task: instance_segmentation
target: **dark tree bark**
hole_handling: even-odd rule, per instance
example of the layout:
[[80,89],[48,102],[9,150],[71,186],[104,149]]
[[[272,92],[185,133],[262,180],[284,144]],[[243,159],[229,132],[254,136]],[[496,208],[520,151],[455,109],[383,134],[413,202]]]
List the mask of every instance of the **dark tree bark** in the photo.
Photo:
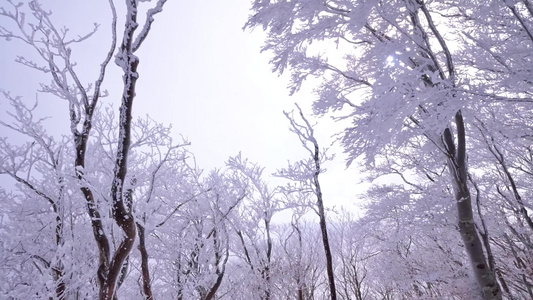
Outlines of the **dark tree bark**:
[[116,250],[108,267],[104,283],[100,289],[100,300],[109,300],[114,298],[117,288],[117,281],[120,276],[123,266],[131,251],[136,237],[136,224],[131,209],[125,200],[124,186],[128,166],[127,162],[131,141],[131,127],[133,103],[135,96],[135,88],[138,77],[137,68],[139,61],[138,57],[134,55],[148,34],[154,20],[153,16],[161,11],[166,0],[159,0],[154,8],[147,10],[147,19],[140,33],[135,37],[134,33],[138,27],[137,18],[137,8],[138,0],[126,0],[127,12],[123,39],[119,50],[115,58],[117,65],[122,68],[124,84],[120,109],[119,126],[119,136],[111,192],[113,218],[115,222],[122,230],[124,237]]
[[226,247],[223,260],[220,251],[220,242],[218,238],[216,228],[213,228],[212,233],[213,231],[213,244],[215,251],[215,259],[216,271],[217,278],[215,282],[203,299],[204,300],[211,300],[215,299],[216,293],[221,285],[223,278],[225,274],[225,266],[229,257],[229,249],[230,248]]
[[331,300],[336,300],[337,298],[335,283],[333,264],[331,249],[329,243],[325,213],[322,194],[320,185],[318,177],[321,171],[320,164],[318,143],[314,140],[315,151],[314,158],[315,165],[316,169],[313,179],[315,187],[316,193],[320,227],[322,235],[322,243],[324,248],[326,259],[326,264],[328,279],[329,287],[331,295]]
[[148,260],[149,256],[146,248],[145,239],[145,230],[144,226],[137,222],[137,227],[139,239],[139,243],[138,248],[141,255],[141,266],[143,293],[146,300],[153,300],[153,295],[151,287],[151,281],[149,269],[148,264]]

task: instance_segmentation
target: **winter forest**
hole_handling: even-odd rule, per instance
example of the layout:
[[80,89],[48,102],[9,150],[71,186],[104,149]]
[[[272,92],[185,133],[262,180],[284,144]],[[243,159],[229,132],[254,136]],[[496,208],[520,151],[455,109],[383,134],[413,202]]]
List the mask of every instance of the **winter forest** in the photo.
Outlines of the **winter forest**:
[[[157,97],[136,97],[138,90],[150,80],[141,68],[151,54],[141,49],[160,43],[158,32],[171,36],[174,29],[157,26],[172,0],[101,0],[104,8],[93,17],[106,20],[84,28],[76,21],[92,15],[80,9],[65,13],[48,1],[4,0],[0,3],[0,61],[14,61],[22,72],[17,81],[39,77],[39,85],[26,96],[13,85],[0,81],[0,299],[102,299],[252,300],[393,299],[533,299],[533,19],[533,3],[529,0],[261,0],[245,1],[248,17],[238,28],[243,35],[262,34],[261,56],[266,58],[272,71],[286,80],[288,96],[310,91],[310,96],[284,112],[283,125],[299,147],[300,159],[284,158],[285,163],[272,172],[238,152],[220,162],[221,168],[203,169],[197,162],[186,133],[135,109],[140,105],[159,106]],[[334,207],[324,192],[326,168],[340,159],[345,168],[356,168],[360,176],[351,182],[364,185],[346,203],[360,201],[360,206]],[[173,86],[178,91],[172,96],[177,108],[194,99],[179,96],[183,82],[167,82],[164,75],[156,82]],[[324,128],[334,143],[323,141],[316,132],[321,125],[334,123]],[[207,90],[215,82],[193,75],[190,81],[204,81]]]

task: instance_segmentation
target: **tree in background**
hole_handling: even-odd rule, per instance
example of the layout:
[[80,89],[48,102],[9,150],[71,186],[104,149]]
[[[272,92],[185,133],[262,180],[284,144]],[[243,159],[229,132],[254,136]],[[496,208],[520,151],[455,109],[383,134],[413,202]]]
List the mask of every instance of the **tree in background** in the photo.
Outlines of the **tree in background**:
[[330,296],[332,300],[338,299],[335,284],[335,280],[332,251],[329,240],[328,235],[326,215],[321,186],[320,187],[319,175],[325,171],[322,164],[333,158],[326,155],[326,149],[320,150],[319,144],[315,137],[313,127],[305,117],[300,107],[296,104],[301,122],[296,121],[293,113],[283,112],[290,122],[290,130],[297,135],[303,148],[310,154],[310,158],[299,161],[288,166],[287,168],[279,170],[275,175],[295,182],[288,185],[283,191],[288,194],[294,193],[309,194],[316,196],[316,204],[309,207],[318,214],[322,240],[322,245],[324,249]]
[[276,299],[274,291],[274,286],[279,275],[274,258],[274,244],[272,219],[275,213],[281,210],[277,189],[271,188],[262,176],[264,168],[243,158],[240,155],[230,158],[227,163],[230,179],[244,188],[246,195],[243,203],[232,222],[235,233],[235,250],[243,265],[240,272],[251,275],[246,282],[253,292],[244,297],[254,295],[257,299],[266,300]]

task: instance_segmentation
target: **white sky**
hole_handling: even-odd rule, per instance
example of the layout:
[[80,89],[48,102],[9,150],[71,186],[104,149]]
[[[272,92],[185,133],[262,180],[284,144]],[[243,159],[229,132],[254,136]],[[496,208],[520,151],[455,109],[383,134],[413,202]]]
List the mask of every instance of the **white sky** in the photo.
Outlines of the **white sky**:
[[[281,111],[294,109],[293,103],[298,102],[303,109],[309,111],[313,96],[305,91],[289,98],[286,77],[279,78],[269,70],[269,53],[259,53],[264,35],[258,30],[253,33],[242,31],[250,5],[246,0],[197,0],[193,1],[168,1],[162,13],[157,15],[150,34],[138,53],[140,60],[134,114],[139,117],[148,114],[157,121],[173,125],[174,133],[184,135],[192,144],[190,149],[195,155],[199,166],[205,169],[222,167],[227,158],[241,151],[243,156],[266,167],[266,175],[285,165],[288,159],[294,160],[306,155],[296,136],[288,130],[289,124]],[[109,11],[106,0],[83,1],[79,0],[55,0],[51,8],[53,20],[70,28],[73,34],[82,34],[91,28],[94,21],[101,24],[98,33],[89,41],[73,50],[83,82],[92,82],[96,78],[99,66],[109,46]],[[14,58],[22,52],[22,43],[0,41],[0,89],[10,90],[15,95],[20,95],[33,102],[40,81],[49,82],[47,77],[13,62]],[[343,158],[336,146],[337,162],[325,166],[329,171],[321,178],[326,203],[337,205],[351,205],[356,199],[356,194],[360,188],[355,170],[345,170]],[[50,120],[48,124],[52,130],[68,133],[66,103],[45,95],[38,95],[42,107],[47,109],[42,115],[61,115]],[[107,77],[105,88],[111,92],[111,97],[104,99],[118,108],[122,84],[120,74],[114,64]],[[329,137],[337,131],[330,120],[322,119],[317,127],[319,142],[327,147],[333,140]],[[119,17],[124,12],[121,1],[116,1]],[[123,21],[118,22],[120,39]],[[46,8],[51,2],[42,0]],[[4,104],[0,104],[0,110],[5,111]]]

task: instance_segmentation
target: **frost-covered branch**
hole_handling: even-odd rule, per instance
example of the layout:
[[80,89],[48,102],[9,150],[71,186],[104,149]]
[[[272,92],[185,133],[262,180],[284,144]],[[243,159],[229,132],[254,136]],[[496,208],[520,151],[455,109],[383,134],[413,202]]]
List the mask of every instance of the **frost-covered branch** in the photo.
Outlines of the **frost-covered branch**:
[[168,0],[158,0],[155,6],[147,11],[146,16],[146,20],[144,25],[134,42],[132,48],[133,52],[137,51],[137,50],[141,45],[148,35],[149,32],[154,21],[154,16],[159,13],[163,12],[163,6],[166,2]]

